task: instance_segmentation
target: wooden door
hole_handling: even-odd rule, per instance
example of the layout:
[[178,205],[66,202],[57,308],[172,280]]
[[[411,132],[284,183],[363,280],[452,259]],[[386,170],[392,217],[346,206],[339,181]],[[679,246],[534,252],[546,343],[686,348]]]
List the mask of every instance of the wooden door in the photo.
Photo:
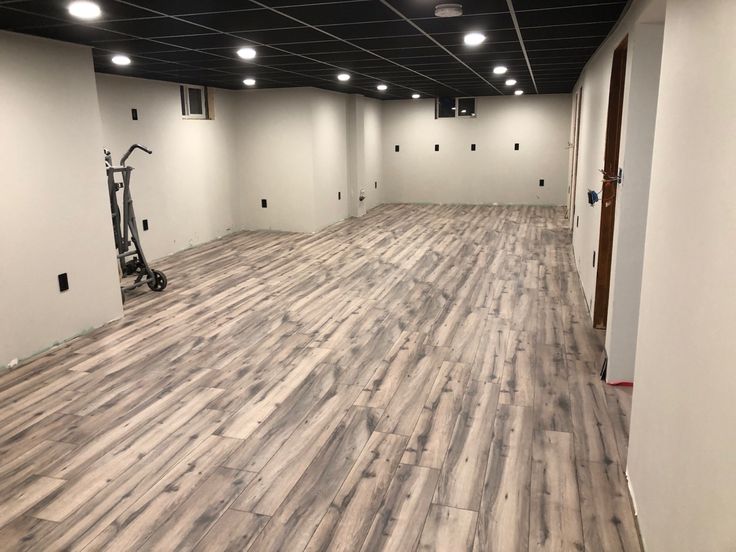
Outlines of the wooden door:
[[597,271],[595,301],[593,319],[595,328],[606,329],[609,300],[616,199],[617,180],[619,169],[619,156],[627,51],[627,38],[625,38],[614,52],[609,93],[603,173],[599,245],[597,253]]

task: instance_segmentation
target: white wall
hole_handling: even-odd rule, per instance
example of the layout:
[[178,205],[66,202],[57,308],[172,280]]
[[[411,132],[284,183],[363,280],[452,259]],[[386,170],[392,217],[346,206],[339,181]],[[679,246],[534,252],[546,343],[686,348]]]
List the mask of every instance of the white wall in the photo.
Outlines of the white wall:
[[[236,160],[239,201],[244,227],[250,229],[269,229],[300,232],[313,232],[316,228],[314,205],[315,197],[313,185],[314,171],[313,137],[313,117],[312,113],[313,91],[309,88],[249,90],[241,92],[237,122]],[[261,208],[261,199],[267,199],[269,206],[265,209]]]
[[[592,263],[594,251],[597,259],[600,228],[600,202],[593,206],[588,205],[587,190],[600,191],[602,187],[600,170],[603,166],[609,90],[613,52],[625,37],[634,31],[636,25],[653,21],[661,21],[660,11],[664,4],[664,0],[639,0],[632,3],[628,10],[609,36],[586,65],[575,87],[576,92],[582,86],[582,106],[581,110],[578,167],[575,203],[575,211],[579,221],[573,221],[573,248],[582,285],[589,306],[594,304],[597,269]],[[648,131],[651,138],[651,120],[632,117],[621,139],[622,152],[628,139],[645,143],[642,138]],[[649,78],[646,83],[642,82],[638,90],[649,97],[656,95],[657,80]],[[635,50],[643,46],[634,40],[628,49],[627,76],[631,77],[630,66]],[[624,177],[628,179],[629,171],[622,156],[619,164],[624,170]],[[627,117],[629,106],[624,102],[624,118]],[[618,206],[616,217],[622,216]],[[632,80],[628,79],[625,86],[629,87]],[[651,66],[651,59],[645,62]]]
[[[100,74],[96,77],[103,132],[103,144],[112,151],[116,164],[132,143],[140,143],[153,150],[153,156],[137,150],[128,160],[135,169],[132,175],[132,192],[144,251],[149,259],[155,259],[197,244],[209,241],[241,227],[242,223],[237,204],[231,200],[236,193],[234,145],[237,114],[237,92],[213,89],[215,118],[211,120],[182,119],[178,84],[172,83]],[[150,229],[144,233],[140,222],[148,218]],[[131,108],[138,110],[138,121],[132,120]]]
[[[364,102],[363,141],[363,150],[364,160],[361,186],[366,195],[365,204],[367,211],[385,202],[386,189],[383,177],[382,110],[383,101],[365,98]],[[374,187],[377,181],[378,187]]]
[[348,96],[334,92],[312,89],[312,140],[314,171],[314,230],[320,229],[348,217],[348,168],[347,145],[347,104]]
[[[0,367],[14,359],[27,357],[56,343],[121,316],[122,311],[105,178],[102,136],[91,53],[89,48],[4,32],[0,32],[0,101],[4,107],[0,135],[0,305]],[[70,290],[59,293],[57,274],[68,272]]]
[[644,542],[649,552],[723,552],[736,550],[736,411],[734,407],[736,343],[736,257],[733,253],[736,240],[736,196],[733,192],[733,153],[736,149],[736,118],[733,113],[736,88],[736,37],[732,28],[736,17],[736,3],[731,0],[669,0],[667,7],[644,262],[628,471],[636,501]]
[[629,35],[626,79],[629,84],[625,90],[624,103],[626,110],[622,124],[623,143],[621,149],[620,165],[626,169],[617,191],[617,202],[613,244],[610,291],[606,338],[606,350],[608,354],[607,380],[611,382],[634,381],[634,373],[644,249],[651,170],[663,35],[663,24],[635,24]]
[[[383,105],[383,174],[386,198],[392,202],[537,204],[560,205],[565,204],[568,175],[568,145],[571,95],[561,95],[483,97],[476,99],[477,118],[435,119],[433,99],[389,101]],[[477,151],[471,152],[471,143],[477,144]],[[514,143],[520,143],[520,151],[514,151]],[[440,152],[434,152],[434,144],[440,144]],[[539,187],[539,179],[545,179],[545,187]],[[395,145],[401,146],[398,153],[393,150]]]

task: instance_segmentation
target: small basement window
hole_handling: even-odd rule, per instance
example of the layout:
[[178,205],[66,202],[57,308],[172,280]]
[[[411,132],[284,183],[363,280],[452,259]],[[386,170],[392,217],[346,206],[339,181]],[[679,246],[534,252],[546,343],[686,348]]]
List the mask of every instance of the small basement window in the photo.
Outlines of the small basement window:
[[182,116],[187,119],[207,119],[211,118],[207,87],[195,85],[180,85],[180,92]]
[[457,103],[457,109],[458,117],[476,117],[475,102],[475,98],[458,98]]
[[436,100],[436,118],[451,118],[456,116],[456,99],[453,97],[438,97]]

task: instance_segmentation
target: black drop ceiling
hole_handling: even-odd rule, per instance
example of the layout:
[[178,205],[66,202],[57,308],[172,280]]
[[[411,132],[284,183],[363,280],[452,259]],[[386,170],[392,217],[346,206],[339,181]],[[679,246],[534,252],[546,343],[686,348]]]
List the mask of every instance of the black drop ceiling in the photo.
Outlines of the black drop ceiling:
[[[389,99],[405,98],[416,92],[428,96],[473,96],[510,94],[519,87],[529,94],[570,93],[584,65],[620,17],[627,0],[461,0],[465,15],[453,18],[435,18],[434,6],[447,0],[131,0],[98,0],[103,16],[91,22],[82,22],[67,14],[68,0],[0,0],[0,28],[92,46],[96,71],[154,79],[239,89],[245,76],[257,79],[258,88],[310,86]],[[463,44],[464,33],[479,30],[488,36],[486,42],[474,48]],[[237,48],[253,45],[259,54],[249,62],[236,56]],[[130,56],[133,64],[121,68],[110,63],[111,55],[120,53]],[[510,69],[505,76],[492,75],[492,66],[502,64]],[[349,83],[338,83],[335,75],[343,70],[353,75]],[[519,83],[511,88],[504,85],[506,78],[515,78]],[[390,87],[382,94],[375,87],[381,81]],[[518,22],[521,41],[516,30],[513,14]]]

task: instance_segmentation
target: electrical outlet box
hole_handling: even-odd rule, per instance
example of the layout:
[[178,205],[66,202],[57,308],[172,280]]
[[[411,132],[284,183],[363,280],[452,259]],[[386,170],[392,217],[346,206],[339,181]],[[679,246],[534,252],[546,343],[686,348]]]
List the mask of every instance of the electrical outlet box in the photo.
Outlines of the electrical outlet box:
[[439,144],[435,144],[434,149],[434,151],[438,152],[439,150]]
[[341,192],[338,191],[338,200],[341,200]]
[[517,151],[520,149],[520,145],[519,143],[515,143],[514,146],[514,150]]
[[132,120],[137,121],[138,119],[138,112],[136,108],[132,108],[131,110]]
[[261,199],[261,207],[263,208],[267,208],[267,200],[265,199]]
[[60,292],[64,292],[68,290],[69,289],[68,274],[66,273],[62,273],[57,276],[58,280],[58,283]]
[[544,187],[545,183],[544,185],[544,179],[540,179],[539,181],[539,185],[540,187]]
[[378,185],[377,181],[374,181],[374,188],[377,189],[377,183]]
[[148,219],[143,219],[142,224],[143,230],[146,231],[150,228],[149,227]]
[[476,151],[476,144],[471,144],[471,151]]
[[395,145],[395,152],[399,152],[400,151],[400,147],[399,145]]

